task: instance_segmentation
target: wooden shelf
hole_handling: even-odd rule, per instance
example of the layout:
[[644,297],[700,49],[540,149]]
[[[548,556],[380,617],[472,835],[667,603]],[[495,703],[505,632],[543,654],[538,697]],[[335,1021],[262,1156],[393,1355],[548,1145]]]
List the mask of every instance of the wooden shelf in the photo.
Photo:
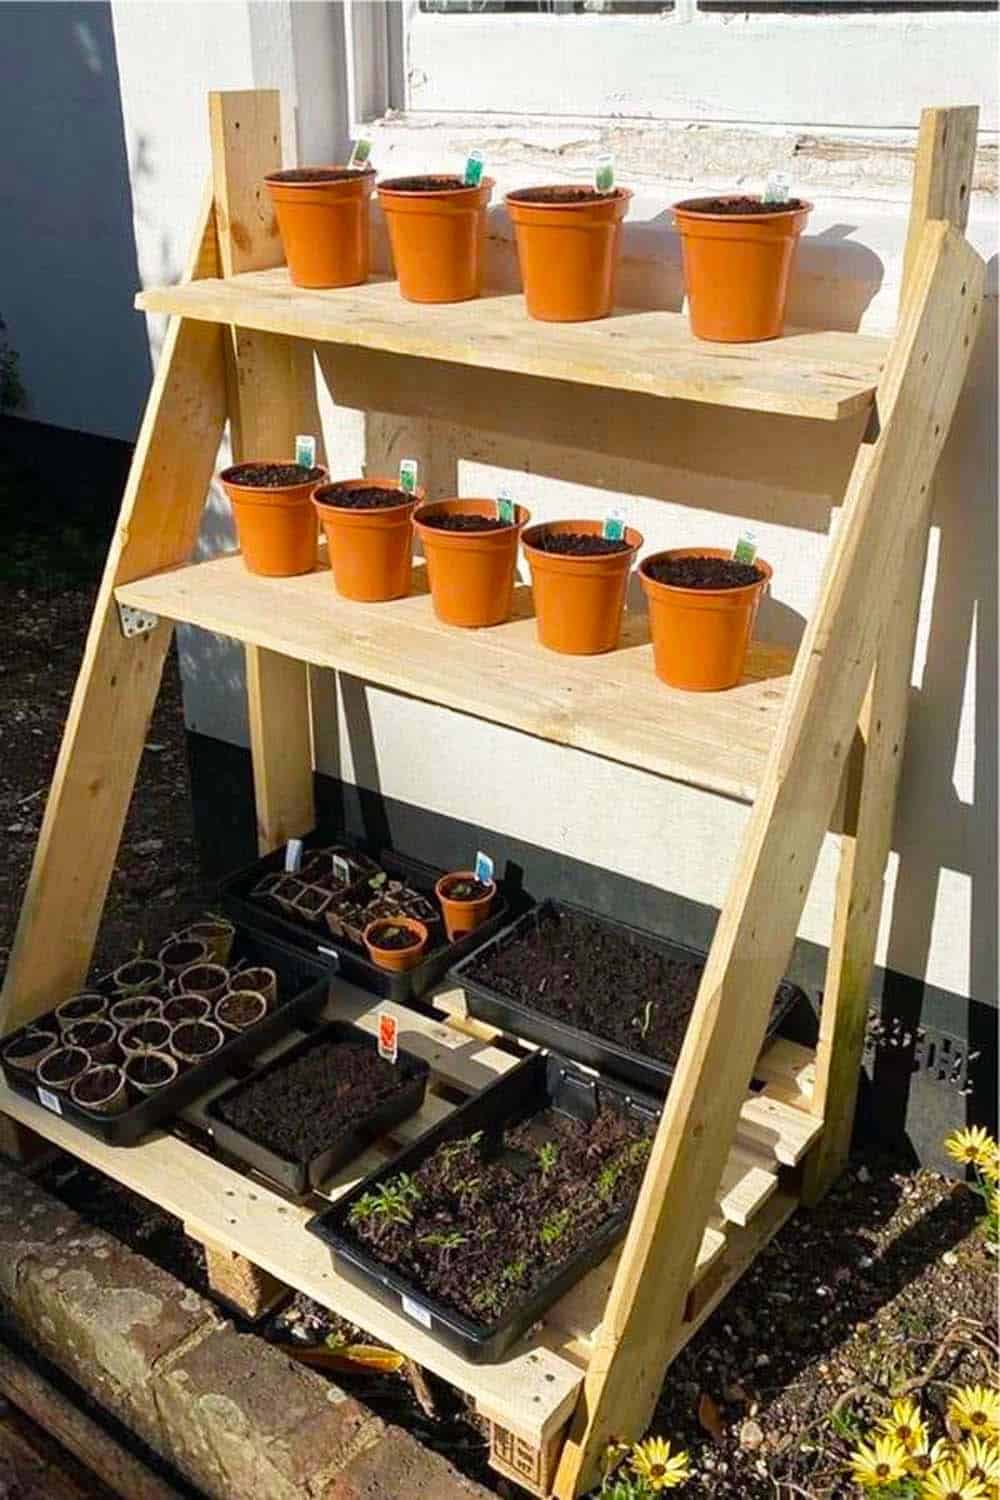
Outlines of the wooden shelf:
[[285,267],[144,290],[136,299],[138,309],[326,342],[356,346],[442,361],[688,401],[829,420],[845,418],[871,405],[888,347],[888,340],[844,331],[791,331],[782,339],[756,344],[724,345],[701,342],[692,337],[686,314],[657,310],[618,310],[608,319],[582,324],[547,324],[528,319],[521,294],[490,294],[471,302],[428,306],[403,301],[395,281],[372,281],[361,287],[322,291],[295,288]]
[[388,604],[366,605],[343,600],[335,592],[326,568],[299,578],[269,579],[248,574],[240,556],[229,556],[118,585],[118,601],[322,667],[339,669],[392,689],[739,800],[753,801],[784,701],[793,655],[787,648],[753,644],[745,680],[733,690],[711,695],[669,689],[654,676],[646,614],[627,615],[620,650],[596,657],[566,657],[549,652],[538,644],[529,587],[516,589],[515,618],[500,627],[469,631],[441,624],[434,616],[422,566],[414,569],[414,595]]

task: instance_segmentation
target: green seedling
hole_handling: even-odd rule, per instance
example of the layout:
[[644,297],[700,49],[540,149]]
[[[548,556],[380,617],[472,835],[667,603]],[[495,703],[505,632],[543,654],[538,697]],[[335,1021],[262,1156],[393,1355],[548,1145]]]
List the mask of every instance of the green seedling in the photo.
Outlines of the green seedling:
[[554,1168],[558,1160],[559,1148],[554,1142],[548,1141],[538,1148],[536,1155],[543,1178],[547,1176]]
[[456,1230],[444,1232],[433,1232],[419,1237],[420,1244],[447,1252],[457,1249],[467,1242],[468,1237]]
[[383,1228],[391,1223],[410,1224],[413,1217],[410,1204],[419,1201],[421,1196],[419,1188],[409,1175],[405,1173],[385,1182],[373,1192],[365,1194],[352,1205],[348,1215],[348,1223],[361,1224],[381,1219]]
[[544,1246],[549,1247],[554,1244],[562,1237],[569,1225],[571,1216],[569,1208],[564,1208],[552,1216],[544,1222],[539,1232],[540,1241]]
[[477,1147],[483,1136],[484,1131],[480,1130],[468,1137],[462,1138],[440,1149],[440,1155],[442,1162],[447,1164],[459,1156]]

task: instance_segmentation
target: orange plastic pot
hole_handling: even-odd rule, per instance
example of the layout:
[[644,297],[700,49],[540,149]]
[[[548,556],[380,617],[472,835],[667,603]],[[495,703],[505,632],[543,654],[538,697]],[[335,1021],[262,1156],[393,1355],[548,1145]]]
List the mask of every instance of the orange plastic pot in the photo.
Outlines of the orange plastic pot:
[[528,314],[537,320],[561,322],[582,321],[606,317],[612,311],[622,225],[632,194],[621,187],[606,195],[568,185],[518,190],[506,196],[505,203],[514,227]]
[[[420,962],[428,941],[428,929],[423,923],[408,917],[401,916],[388,918],[383,917],[372,923],[364,930],[363,940],[371,961],[381,968],[393,972],[404,972],[410,970]],[[378,942],[379,930],[404,928],[413,934],[413,944],[405,948],[382,947]]]
[[331,571],[337,592],[346,598],[363,602],[382,602],[406,596],[410,593],[412,572],[412,514],[424,491],[417,489],[400,504],[376,509],[350,509],[328,502],[338,491],[377,488],[398,489],[398,480],[373,477],[345,480],[325,485],[315,491],[313,501],[327,539]]
[[510,617],[520,532],[530,519],[529,511],[519,505],[515,507],[515,524],[488,531],[449,531],[424,524],[430,516],[450,514],[495,517],[497,502],[486,499],[453,499],[421,505],[414,514],[414,526],[424,548],[435,615],[445,623],[465,627],[484,627],[498,624]]
[[772,576],[771,566],[758,557],[754,562],[764,575],[758,582],[741,587],[715,590],[679,587],[659,582],[649,576],[647,569],[655,562],[694,556],[728,558],[733,555],[725,549],[705,547],[674,549],[656,553],[644,559],[639,569],[640,582],[648,602],[656,676],[669,685],[691,691],[716,691],[730,688],[740,682],[760,600]]
[[[492,179],[484,177],[477,187],[464,187],[458,177],[400,178],[378,183],[377,191],[385,216],[400,292],[405,300],[422,303],[458,302],[478,297],[481,293],[487,205],[494,185]],[[442,187],[435,190],[408,190],[405,184],[428,180],[441,181]]]
[[788,287],[797,243],[813,205],[806,202],[795,208],[762,208],[759,214],[729,215],[699,210],[698,205],[719,200],[691,199],[673,205],[674,220],[681,237],[684,277],[692,333],[706,341],[753,342],[779,337],[783,330]]
[[453,942],[480,926],[488,917],[497,892],[495,882],[490,881],[485,895],[472,899],[461,900],[452,898],[448,893],[462,881],[477,881],[473,871],[459,871],[441,877],[436,884],[435,893],[441,906],[448,940]]
[[[264,576],[294,576],[314,571],[317,558],[317,521],[311,502],[312,493],[325,474],[325,470],[314,471],[314,477],[305,482],[281,487],[267,488],[241,484],[236,476],[249,465],[240,464],[228,468],[219,476],[232,506],[245,567],[252,573]],[[282,460],[254,460],[255,465],[287,462]]]
[[373,169],[358,171],[340,165],[278,172],[265,177],[265,185],[274,206],[291,280],[295,285],[310,288],[330,288],[357,285],[368,278],[370,255],[370,224],[369,201],[376,180]]
[[531,569],[538,638],[544,646],[564,654],[595,654],[612,650],[618,643],[630,569],[644,538],[632,528],[626,528],[627,550],[589,557],[557,555],[540,550],[534,543],[543,533],[573,532],[600,535],[603,522],[585,519],[545,523],[529,528],[521,539]]

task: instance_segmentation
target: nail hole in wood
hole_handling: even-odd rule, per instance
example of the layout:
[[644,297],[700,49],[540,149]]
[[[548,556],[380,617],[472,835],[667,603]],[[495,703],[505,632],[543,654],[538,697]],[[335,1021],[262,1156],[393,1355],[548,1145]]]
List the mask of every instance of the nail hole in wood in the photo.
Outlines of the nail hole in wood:
[[965,197],[966,191],[966,184],[960,184],[959,193],[959,198],[961,199]]

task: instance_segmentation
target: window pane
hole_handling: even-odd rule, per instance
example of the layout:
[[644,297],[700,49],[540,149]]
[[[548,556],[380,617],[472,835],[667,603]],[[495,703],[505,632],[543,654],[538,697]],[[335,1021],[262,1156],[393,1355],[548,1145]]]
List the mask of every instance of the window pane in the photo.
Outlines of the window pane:
[[661,3],[657,0],[420,0],[420,11],[427,13],[460,13],[464,14],[529,13],[549,15],[572,14],[617,13],[652,15],[673,11],[673,3]]

